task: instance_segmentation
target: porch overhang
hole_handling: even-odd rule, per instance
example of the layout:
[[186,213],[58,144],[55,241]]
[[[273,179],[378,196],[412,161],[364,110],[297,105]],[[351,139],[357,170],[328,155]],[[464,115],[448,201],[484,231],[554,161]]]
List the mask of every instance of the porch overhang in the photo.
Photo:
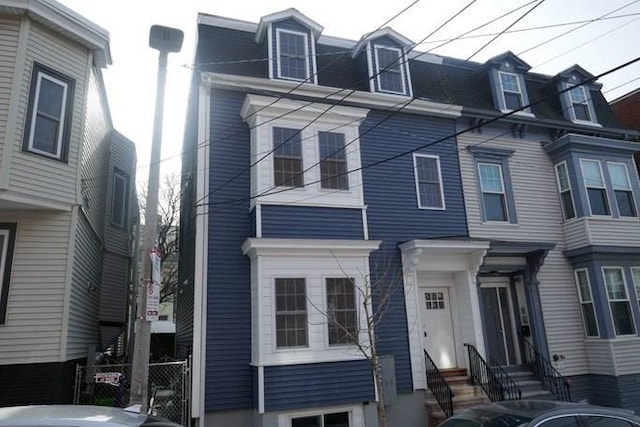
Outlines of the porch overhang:
[[555,248],[556,243],[548,242],[521,242],[499,241],[490,241],[490,246],[484,259],[484,262],[480,268],[480,273],[491,274],[505,274],[518,272],[533,266],[541,266],[549,251]]
[[[424,268],[423,266],[428,266],[429,271],[451,272],[462,271],[467,271],[471,266],[471,270],[476,270],[481,264],[486,252],[490,247],[490,241],[474,240],[455,240],[435,239],[433,240],[412,240],[398,245],[402,254],[404,262],[404,267],[412,271]],[[469,259],[474,266],[469,264]]]

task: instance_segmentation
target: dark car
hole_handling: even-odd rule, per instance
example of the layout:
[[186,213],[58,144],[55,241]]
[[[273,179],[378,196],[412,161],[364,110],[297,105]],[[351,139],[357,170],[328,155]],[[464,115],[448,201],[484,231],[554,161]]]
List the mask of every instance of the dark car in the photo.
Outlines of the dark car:
[[628,411],[620,409],[600,407],[581,403],[571,403],[548,401],[522,400],[515,400],[479,405],[468,409],[442,422],[438,427],[517,427],[521,426],[534,427],[640,427],[640,418]]

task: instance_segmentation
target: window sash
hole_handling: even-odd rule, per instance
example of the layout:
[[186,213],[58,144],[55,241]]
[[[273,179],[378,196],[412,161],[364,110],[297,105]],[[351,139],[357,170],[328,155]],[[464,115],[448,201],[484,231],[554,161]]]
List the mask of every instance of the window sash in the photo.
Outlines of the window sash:
[[499,221],[504,222],[509,221],[505,187],[501,164],[478,162],[478,167],[485,217],[485,221]]
[[633,217],[637,216],[637,213],[631,185],[626,164],[617,162],[607,162],[607,166],[616,201],[618,212],[620,216]]
[[273,131],[274,185],[276,186],[299,187],[303,187],[303,172],[302,168],[303,164],[301,140],[300,131],[296,129],[273,127]]
[[299,80],[307,80],[309,77],[309,70],[308,61],[309,59],[307,34],[280,29],[277,32],[278,43],[277,41],[278,51],[278,77],[283,78]]
[[375,46],[376,70],[378,85],[380,91],[404,94],[406,93],[402,60],[402,53],[400,49],[381,46]]
[[319,144],[320,161],[321,183],[321,188],[326,189],[332,189],[347,190],[349,189],[347,169],[347,162],[345,148],[345,141],[344,134],[331,132],[319,132],[318,136]]
[[581,307],[583,321],[586,337],[595,337],[599,336],[599,329],[591,290],[591,286],[587,269],[579,269],[574,271],[575,279],[578,290],[578,294]]
[[4,324],[7,309],[9,289],[10,283],[9,283],[11,271],[16,234],[16,223],[0,223],[0,325]]
[[306,280],[303,278],[275,278],[275,314],[276,336],[276,348],[299,347],[306,347],[308,344],[308,332],[306,298]]
[[351,417],[350,412],[343,411],[341,412],[296,416],[291,418],[290,427],[347,427],[351,426]]
[[555,166],[558,188],[561,198],[561,203],[565,220],[566,219],[570,219],[575,217],[575,211],[569,177],[566,162],[561,162]]
[[514,110],[522,107],[523,105],[522,91],[520,87],[519,78],[517,74],[503,72],[499,72],[501,88],[501,92],[503,97],[505,108],[508,110]]
[[419,208],[425,208],[444,209],[444,197],[440,163],[439,157],[414,154],[414,174],[415,176]]
[[602,272],[604,279],[608,301],[616,335],[631,335],[636,333],[635,323],[633,317],[630,306],[629,301],[624,274],[624,270],[620,267],[602,267]]
[[[68,91],[69,87],[68,83],[47,74],[40,69],[37,73],[33,109],[29,132],[28,150],[33,152],[58,159],[62,158],[62,146],[66,113]],[[55,96],[52,85],[47,89],[48,84],[55,85],[62,89],[58,94],[59,98],[54,100],[47,107],[48,98]],[[45,137],[52,137],[52,140],[46,140]]]
[[588,196],[590,211],[592,215],[599,215],[606,216],[610,215],[610,212],[607,192],[600,162],[596,160],[580,159],[583,177],[584,186]]
[[354,278],[329,278],[325,279],[327,302],[328,338],[329,346],[340,345],[346,345],[354,343],[358,338],[358,330],[356,305],[355,282]]
[[128,193],[128,178],[122,174],[114,171],[112,195],[112,201],[111,220],[112,224],[122,227],[126,226],[127,195]]
[[568,91],[569,97],[575,120],[586,121],[591,121],[591,117],[589,109],[589,100],[586,94],[585,86],[575,86]]

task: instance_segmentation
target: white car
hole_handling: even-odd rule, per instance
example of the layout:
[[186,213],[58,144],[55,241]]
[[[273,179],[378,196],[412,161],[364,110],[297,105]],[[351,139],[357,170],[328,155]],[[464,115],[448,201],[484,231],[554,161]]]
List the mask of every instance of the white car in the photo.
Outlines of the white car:
[[43,427],[135,427],[139,426],[168,427],[181,427],[180,425],[157,417],[119,408],[96,406],[74,405],[41,405],[37,406],[21,406],[0,408],[0,427],[17,426]]

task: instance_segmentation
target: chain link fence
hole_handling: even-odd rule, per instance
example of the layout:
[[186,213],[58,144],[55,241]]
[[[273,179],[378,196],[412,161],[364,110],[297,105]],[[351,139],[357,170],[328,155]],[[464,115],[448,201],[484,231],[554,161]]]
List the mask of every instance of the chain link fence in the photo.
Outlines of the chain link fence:
[[[189,412],[190,372],[188,361],[180,361],[176,362],[156,363],[149,364],[149,412],[183,425],[189,425],[190,416]],[[76,371],[74,403],[80,405],[93,405],[119,407],[126,407],[129,401],[131,370],[131,364],[105,364],[107,365],[77,366]]]

